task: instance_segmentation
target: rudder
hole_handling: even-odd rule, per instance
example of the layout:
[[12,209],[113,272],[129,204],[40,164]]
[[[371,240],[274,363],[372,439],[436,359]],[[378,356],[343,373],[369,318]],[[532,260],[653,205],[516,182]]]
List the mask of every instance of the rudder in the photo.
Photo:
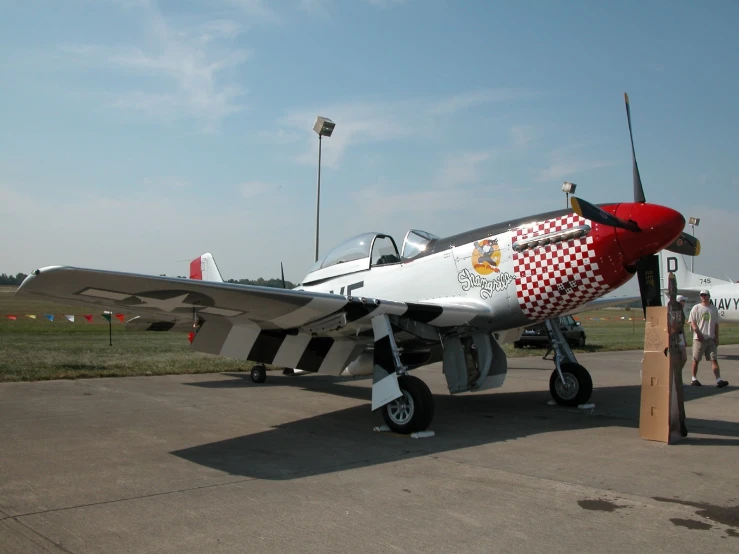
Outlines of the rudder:
[[190,262],[190,279],[217,282],[223,282],[223,280],[219,270],[211,253],[205,253]]

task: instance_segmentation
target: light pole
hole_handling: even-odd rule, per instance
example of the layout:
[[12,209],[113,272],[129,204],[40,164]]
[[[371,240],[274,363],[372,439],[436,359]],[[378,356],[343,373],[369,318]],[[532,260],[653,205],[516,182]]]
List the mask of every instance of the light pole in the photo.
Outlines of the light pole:
[[[695,226],[699,226],[700,220],[700,218],[690,217],[688,223],[691,225],[692,229],[692,236],[695,237]],[[695,256],[692,256],[691,263],[691,272],[694,272],[694,266]]]
[[314,125],[313,130],[318,134],[319,140],[318,170],[317,183],[316,227],[315,246],[315,260],[317,263],[319,252],[319,231],[320,209],[320,189],[321,167],[321,161],[322,139],[323,136],[330,137],[335,127],[335,123],[331,120],[322,116],[318,116]]
[[562,186],[562,191],[566,193],[566,208],[570,208],[569,201],[569,194],[571,193],[574,195],[576,188],[577,185],[573,183],[566,181],[565,181]]

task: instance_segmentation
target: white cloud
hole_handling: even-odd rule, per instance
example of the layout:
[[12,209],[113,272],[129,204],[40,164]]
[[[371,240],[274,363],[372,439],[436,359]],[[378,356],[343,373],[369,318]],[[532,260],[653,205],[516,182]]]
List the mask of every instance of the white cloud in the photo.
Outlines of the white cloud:
[[529,146],[534,137],[533,131],[533,127],[529,125],[517,125],[512,127],[510,131],[512,148],[517,149],[523,149]]
[[160,188],[190,188],[190,182],[180,176],[154,176],[144,178],[142,182],[144,186],[155,189]]
[[364,0],[366,3],[376,7],[383,7],[383,8],[392,6],[397,5],[405,4],[408,0]]
[[453,115],[459,111],[479,106],[487,103],[503,101],[514,99],[520,97],[521,92],[514,89],[488,89],[461,93],[450,96],[439,101],[431,105],[428,110],[430,114],[437,115]]
[[337,167],[341,159],[351,147],[362,144],[392,141],[399,138],[412,136],[429,137],[441,118],[452,115],[460,110],[476,106],[482,103],[514,98],[524,93],[518,91],[502,89],[455,94],[434,100],[414,98],[405,101],[389,102],[373,102],[369,101],[320,106],[304,109],[292,110],[277,121],[278,126],[291,133],[297,133],[306,144],[302,153],[296,157],[296,162],[307,165],[315,165],[317,155],[316,136],[312,129],[317,114],[329,117],[336,122],[336,130],[329,139],[331,146],[323,145],[322,167]]
[[233,40],[241,33],[241,26],[232,20],[218,19],[194,26],[178,28],[168,22],[153,4],[144,2],[138,6],[147,39],[140,44],[111,46],[96,44],[67,44],[59,46],[60,51],[75,56],[82,62],[103,66],[108,70],[120,73],[126,71],[143,78],[139,89],[109,92],[106,104],[117,109],[136,111],[168,121],[180,118],[195,119],[204,131],[215,131],[224,118],[245,108],[239,101],[244,93],[242,87],[229,82],[224,75],[228,70],[243,64],[249,57],[249,51],[233,46]]
[[228,2],[242,9],[247,15],[260,18],[274,20],[279,19],[277,13],[272,8],[271,3],[266,0],[228,0]]
[[277,129],[272,131],[260,131],[258,134],[260,142],[264,144],[265,143],[277,145],[281,145],[292,144],[300,141],[304,136],[296,131],[291,131],[283,129]]
[[271,185],[261,181],[249,181],[242,184],[238,187],[243,197],[249,199],[261,195],[266,192],[280,188],[280,186]]
[[614,165],[614,163],[609,161],[589,160],[571,160],[567,161],[556,162],[538,172],[534,180],[538,182],[561,180],[572,178],[572,176],[580,173]]
[[583,144],[572,144],[553,149],[548,156],[551,164],[547,167],[539,170],[534,178],[536,182],[554,181],[563,180],[573,180],[577,174],[601,168],[612,166],[615,162],[607,160],[589,160],[577,152],[588,145]]
[[443,187],[454,187],[465,184],[469,184],[478,182],[480,178],[480,165],[489,160],[495,152],[492,150],[484,150],[480,151],[471,151],[459,153],[446,159],[440,172],[437,184]]
[[349,146],[382,141],[386,142],[402,136],[410,136],[414,130],[407,116],[401,116],[403,110],[399,104],[383,103],[355,102],[357,103],[342,104],[316,109],[293,111],[278,121],[279,125],[300,134],[307,143],[303,153],[297,156],[296,162],[307,165],[316,165],[316,135],[312,130],[317,114],[323,114],[336,122],[336,130],[332,136],[326,140],[330,141],[330,147],[323,149],[322,167],[336,167]]

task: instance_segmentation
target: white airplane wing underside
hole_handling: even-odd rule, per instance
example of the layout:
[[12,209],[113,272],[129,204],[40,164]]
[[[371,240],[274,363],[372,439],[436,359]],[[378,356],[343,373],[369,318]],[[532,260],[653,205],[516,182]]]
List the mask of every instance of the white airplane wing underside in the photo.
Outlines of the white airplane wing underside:
[[105,271],[57,266],[34,271],[23,283],[16,294],[38,296],[63,303],[89,305],[140,316],[134,326],[143,327],[157,325],[159,329],[192,330],[192,322],[200,322],[192,345],[197,351],[312,371],[340,372],[373,338],[359,332],[371,329],[372,316],[384,314],[397,316],[439,327],[451,327],[468,324],[476,317],[490,315],[482,306],[459,304],[408,303],[379,299],[357,298],[321,293]]

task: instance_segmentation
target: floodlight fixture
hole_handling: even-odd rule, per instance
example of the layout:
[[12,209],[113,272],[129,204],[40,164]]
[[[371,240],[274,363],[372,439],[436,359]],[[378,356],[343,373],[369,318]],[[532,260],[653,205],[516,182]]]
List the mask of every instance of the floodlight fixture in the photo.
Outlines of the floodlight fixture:
[[577,185],[574,183],[570,183],[572,182],[565,181],[562,186],[562,191],[566,193],[566,208],[569,208],[569,195],[570,193],[574,195]]
[[335,123],[331,119],[320,116],[318,116],[314,125],[313,130],[321,137],[325,136],[329,138],[332,134],[335,127]]
[[320,209],[320,196],[322,140],[323,136],[330,137],[334,131],[335,123],[329,118],[318,116],[314,125],[313,130],[318,134],[319,142],[318,167],[317,188],[316,221],[315,248],[315,261],[318,262],[319,248],[319,231]]
[[698,226],[700,222],[700,218],[690,217],[689,220],[689,224],[692,226]]

